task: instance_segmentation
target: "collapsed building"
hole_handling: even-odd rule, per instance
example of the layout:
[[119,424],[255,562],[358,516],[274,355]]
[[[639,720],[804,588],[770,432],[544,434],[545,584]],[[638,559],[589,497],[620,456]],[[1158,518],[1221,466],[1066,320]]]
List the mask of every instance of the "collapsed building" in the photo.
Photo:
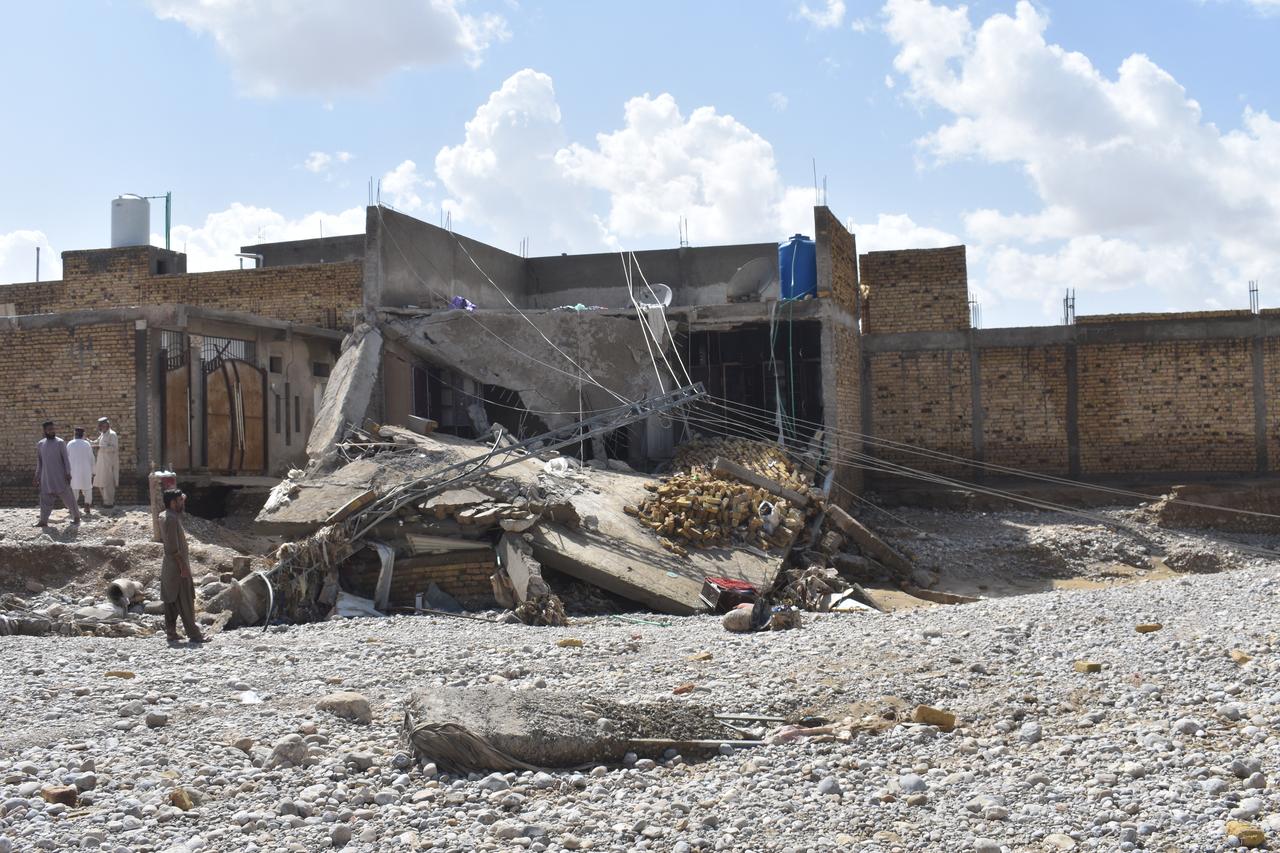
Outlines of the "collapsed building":
[[[1280,427],[1270,394],[1280,330],[1271,311],[1077,318],[1058,327],[972,328],[964,247],[857,254],[855,239],[825,205],[814,209],[813,239],[771,243],[527,258],[379,206],[368,207],[365,234],[242,247],[254,268],[190,274],[183,254],[124,237],[107,249],[65,252],[60,281],[0,285],[0,394],[11,403],[0,414],[0,502],[33,503],[30,450],[41,420],[87,424],[105,413],[121,435],[122,500],[142,500],[151,471],[169,469],[186,488],[272,490],[258,521],[290,539],[271,569],[280,612],[307,619],[344,606],[418,610],[495,600],[516,609],[549,605],[543,566],[653,609],[683,614],[707,608],[734,583],[765,591],[784,577],[803,604],[832,607],[844,589],[831,575],[883,569],[905,577],[911,566],[847,512],[873,475],[876,488],[998,478],[1000,465],[1087,480],[1269,475]],[[627,409],[681,389],[697,389],[674,409]],[[793,550],[800,572],[782,571]],[[283,564],[297,569],[279,584]]]

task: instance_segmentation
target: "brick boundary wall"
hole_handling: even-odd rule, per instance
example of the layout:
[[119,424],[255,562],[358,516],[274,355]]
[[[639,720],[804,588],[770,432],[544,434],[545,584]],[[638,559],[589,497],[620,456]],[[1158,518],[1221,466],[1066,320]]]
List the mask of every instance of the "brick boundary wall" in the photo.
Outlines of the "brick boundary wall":
[[145,491],[137,475],[136,435],[135,332],[133,324],[118,322],[74,327],[0,330],[0,388],[4,388],[4,405],[0,406],[0,505],[37,507],[38,492],[31,482],[35,466],[35,446],[41,435],[40,424],[49,418],[59,422],[59,435],[67,440],[73,437],[72,426],[84,426],[88,435],[96,434],[96,418],[107,415],[120,437],[120,483],[116,503],[135,503]]
[[[815,237],[817,257],[818,290],[830,292],[838,316],[825,318],[822,345],[826,369],[834,373],[830,381],[824,381],[824,416],[828,426],[834,428],[826,438],[834,458],[843,459],[863,449],[861,441],[847,434],[861,430],[863,401],[860,335],[857,322],[861,310],[856,240],[827,206],[815,207]],[[843,507],[852,504],[852,495],[860,494],[864,485],[863,468],[838,461],[832,495]],[[846,431],[839,435],[834,429]]]

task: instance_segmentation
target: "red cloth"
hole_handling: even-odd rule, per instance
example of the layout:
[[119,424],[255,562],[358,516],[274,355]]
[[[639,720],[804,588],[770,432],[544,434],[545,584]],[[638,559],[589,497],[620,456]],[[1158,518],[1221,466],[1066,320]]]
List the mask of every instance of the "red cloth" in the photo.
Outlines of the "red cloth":
[[723,590],[745,592],[756,592],[756,587],[748,582],[734,579],[719,577],[708,577],[704,579],[709,583]]

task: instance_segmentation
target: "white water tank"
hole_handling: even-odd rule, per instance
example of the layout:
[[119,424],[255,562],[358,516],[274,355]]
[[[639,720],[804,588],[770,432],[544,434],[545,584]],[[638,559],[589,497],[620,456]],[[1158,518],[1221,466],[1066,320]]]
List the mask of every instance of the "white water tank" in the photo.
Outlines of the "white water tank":
[[132,194],[124,194],[113,199],[111,209],[111,248],[148,245],[150,241],[150,207],[148,199]]

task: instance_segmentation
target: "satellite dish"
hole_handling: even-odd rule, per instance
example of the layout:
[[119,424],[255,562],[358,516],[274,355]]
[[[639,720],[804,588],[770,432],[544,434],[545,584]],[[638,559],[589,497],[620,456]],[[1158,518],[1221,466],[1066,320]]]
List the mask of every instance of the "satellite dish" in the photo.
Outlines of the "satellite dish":
[[726,285],[726,299],[731,302],[756,301],[770,288],[778,288],[780,281],[777,259],[773,257],[763,256],[752,260],[737,269]]
[[664,308],[669,306],[672,300],[672,290],[668,285],[661,283],[657,283],[641,288],[636,288],[638,305],[642,308],[660,307]]

